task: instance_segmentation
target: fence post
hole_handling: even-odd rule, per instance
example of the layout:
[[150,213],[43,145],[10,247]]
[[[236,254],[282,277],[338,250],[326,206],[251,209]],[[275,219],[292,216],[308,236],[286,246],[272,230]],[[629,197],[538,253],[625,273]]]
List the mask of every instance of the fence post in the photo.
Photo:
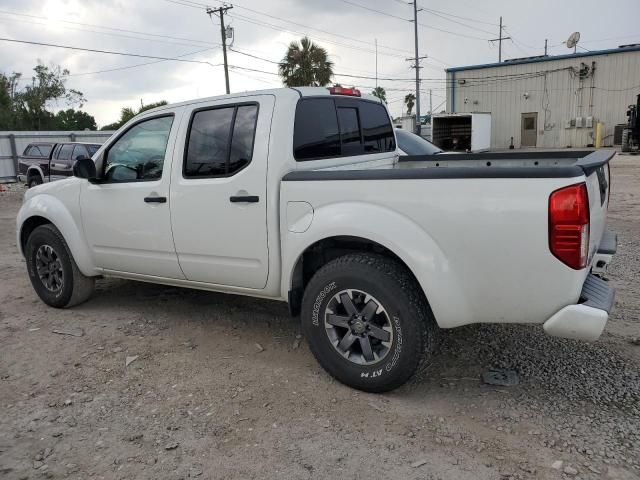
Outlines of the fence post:
[[13,158],[15,180],[17,180],[17,176],[19,171],[18,158],[16,143],[14,134],[9,134],[9,138],[12,160]]
[[73,132],[69,134],[69,137],[71,142],[75,142],[76,141],[76,137],[75,132],[74,134]]

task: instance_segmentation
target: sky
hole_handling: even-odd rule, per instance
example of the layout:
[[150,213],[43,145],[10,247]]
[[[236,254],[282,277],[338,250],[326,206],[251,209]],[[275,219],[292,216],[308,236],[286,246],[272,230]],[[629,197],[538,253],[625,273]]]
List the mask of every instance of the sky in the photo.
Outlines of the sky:
[[[60,65],[71,73],[65,85],[83,92],[87,102],[82,109],[94,116],[99,126],[118,120],[120,109],[165,100],[172,102],[225,94],[219,19],[206,15],[206,6],[219,7],[222,2],[202,0],[1,0],[0,5],[0,38],[140,55],[136,57],[0,41],[0,73],[22,72],[23,82],[30,82],[33,67],[38,63]],[[390,112],[395,116],[402,114],[404,96],[415,90],[415,72],[407,58],[414,56],[413,6],[402,0],[239,0],[224,18],[234,31],[232,50],[228,52],[231,92],[281,87],[276,65],[284,55],[289,43],[306,35],[326,49],[334,66],[334,82],[369,92],[376,86],[376,56],[378,85],[386,89]],[[487,41],[498,37],[500,15],[505,25],[503,47],[503,59],[542,55],[546,38],[552,55],[571,53],[563,43],[574,30],[582,33],[578,51],[605,49],[640,42],[640,0],[535,0],[418,0],[419,55],[429,57],[422,61],[421,78],[422,112],[428,111],[431,89],[434,112],[442,110],[445,97],[444,80],[446,67],[496,62],[498,58],[497,44]],[[68,106],[62,103],[50,106],[55,111]],[[178,62],[144,56],[190,60]]]

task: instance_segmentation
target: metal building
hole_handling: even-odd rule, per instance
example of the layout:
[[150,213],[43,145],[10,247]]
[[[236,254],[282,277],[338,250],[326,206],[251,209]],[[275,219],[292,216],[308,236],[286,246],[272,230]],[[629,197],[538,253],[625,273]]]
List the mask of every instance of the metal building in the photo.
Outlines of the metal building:
[[490,112],[492,117],[491,148],[508,148],[513,140],[514,148],[527,147],[559,148],[591,146],[595,144],[597,122],[603,122],[602,145],[613,145],[615,125],[627,122],[627,107],[634,102],[640,91],[640,45],[630,45],[613,49],[555,56],[544,56],[510,60],[498,63],[451,68],[446,70],[447,112],[455,113],[470,112]]

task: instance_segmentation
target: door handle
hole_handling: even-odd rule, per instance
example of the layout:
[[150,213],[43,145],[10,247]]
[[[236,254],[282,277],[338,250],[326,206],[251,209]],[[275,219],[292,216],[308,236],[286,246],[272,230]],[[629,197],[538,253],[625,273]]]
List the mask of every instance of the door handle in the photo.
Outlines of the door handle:
[[147,203],[164,203],[168,202],[166,197],[158,196],[148,196],[150,197],[145,197],[144,200]]
[[231,196],[229,199],[231,203],[255,203],[259,202],[259,196],[247,195],[244,195],[240,196]]

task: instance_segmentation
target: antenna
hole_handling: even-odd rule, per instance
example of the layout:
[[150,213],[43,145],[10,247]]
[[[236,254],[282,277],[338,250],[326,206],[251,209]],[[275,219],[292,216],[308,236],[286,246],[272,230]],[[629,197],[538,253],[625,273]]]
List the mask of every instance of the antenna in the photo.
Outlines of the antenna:
[[576,53],[577,47],[577,45],[580,39],[580,32],[573,32],[569,37],[565,43],[566,43],[567,48],[574,48],[574,53]]

